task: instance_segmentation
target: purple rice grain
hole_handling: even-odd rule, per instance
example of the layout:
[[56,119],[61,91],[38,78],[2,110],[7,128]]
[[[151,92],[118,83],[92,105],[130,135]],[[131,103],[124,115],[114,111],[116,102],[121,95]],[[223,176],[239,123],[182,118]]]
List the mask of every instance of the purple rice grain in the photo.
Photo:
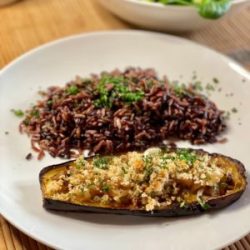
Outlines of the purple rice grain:
[[[88,80],[77,77],[75,81],[71,81],[64,87],[50,87],[32,109],[27,111],[25,118],[20,125],[20,131],[26,133],[30,136],[33,150],[38,153],[38,158],[43,159],[46,150],[51,156],[67,158],[76,157],[81,154],[87,149],[92,153],[113,153],[130,150],[140,150],[152,145],[160,145],[162,141],[173,137],[178,139],[187,140],[194,144],[214,143],[226,127],[223,117],[223,111],[219,110],[214,102],[186,87],[183,94],[176,93],[173,86],[169,83],[166,77],[159,79],[154,69],[129,68],[124,71],[115,70],[107,73],[115,78],[121,76],[128,80],[128,86],[143,91],[144,96],[141,100],[128,104],[117,98],[112,107],[97,107],[94,102],[98,97],[96,89],[102,75],[92,75]],[[75,86],[77,93],[69,95],[66,90],[71,86]],[[32,115],[35,109],[36,115]]]

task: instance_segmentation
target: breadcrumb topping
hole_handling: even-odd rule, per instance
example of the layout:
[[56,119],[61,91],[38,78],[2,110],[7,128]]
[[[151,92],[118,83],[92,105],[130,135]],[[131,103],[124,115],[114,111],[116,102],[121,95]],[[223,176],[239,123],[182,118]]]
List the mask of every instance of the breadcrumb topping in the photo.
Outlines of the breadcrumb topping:
[[50,198],[69,202],[82,205],[132,209],[142,209],[148,211],[152,211],[175,205],[182,207],[194,202],[199,202],[203,208],[209,197],[215,197],[224,194],[233,185],[232,180],[232,168],[224,168],[221,159],[202,153],[186,149],[180,149],[173,151],[162,150],[158,148],[152,148],[142,152],[130,152],[115,156],[97,156],[87,159],[80,157],[64,170],[47,179],[45,196]]

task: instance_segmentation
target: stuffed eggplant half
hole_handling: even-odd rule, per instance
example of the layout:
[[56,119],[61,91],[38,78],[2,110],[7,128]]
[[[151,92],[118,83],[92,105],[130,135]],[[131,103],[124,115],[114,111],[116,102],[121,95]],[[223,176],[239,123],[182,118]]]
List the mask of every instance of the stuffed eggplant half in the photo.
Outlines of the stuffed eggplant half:
[[40,182],[45,208],[51,210],[58,210],[67,212],[91,212],[136,215],[153,216],[176,216],[197,214],[206,211],[222,208],[231,204],[241,196],[247,185],[244,166],[238,161],[226,156],[218,154],[210,154],[202,150],[186,149],[179,149],[171,150],[156,148],[152,148],[142,152],[130,152],[118,155],[107,156],[97,156],[86,158],[80,157],[73,161],[69,161],[58,165],[54,165],[44,168],[40,173]]

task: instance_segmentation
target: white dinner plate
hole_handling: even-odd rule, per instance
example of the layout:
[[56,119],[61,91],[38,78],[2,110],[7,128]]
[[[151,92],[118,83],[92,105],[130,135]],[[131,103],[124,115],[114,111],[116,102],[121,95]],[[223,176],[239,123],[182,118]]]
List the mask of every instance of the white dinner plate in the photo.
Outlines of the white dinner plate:
[[[94,33],[70,37],[45,45],[26,54],[13,62],[0,72],[0,113],[1,117],[0,130],[0,211],[4,217],[28,235],[50,246],[61,249],[110,250],[136,249],[179,250],[211,249],[220,248],[246,235],[250,230],[250,192],[249,187],[240,200],[227,208],[210,214],[177,218],[150,218],[114,215],[58,213],[47,212],[43,209],[38,177],[39,172],[43,167],[63,161],[48,156],[40,162],[35,159],[28,161],[24,158],[31,150],[30,143],[28,137],[19,133],[18,126],[20,119],[14,116],[10,109],[26,109],[39,98],[37,91],[52,85],[61,85],[78,75],[87,76],[91,73],[118,68],[123,69],[129,66],[154,67],[160,75],[167,74],[169,79],[189,82],[195,71],[197,76],[204,84],[211,82],[214,77],[218,78],[221,91],[214,91],[211,98],[218,104],[219,108],[226,110],[237,108],[238,112],[232,114],[228,123],[229,128],[225,135],[228,140],[225,144],[219,143],[202,146],[206,151],[223,153],[238,159],[244,163],[248,172],[250,168],[250,135],[249,131],[250,117],[250,77],[247,71],[231,60],[216,52],[186,40],[172,36],[155,33],[138,31],[119,31]],[[178,145],[191,146],[186,142]]]

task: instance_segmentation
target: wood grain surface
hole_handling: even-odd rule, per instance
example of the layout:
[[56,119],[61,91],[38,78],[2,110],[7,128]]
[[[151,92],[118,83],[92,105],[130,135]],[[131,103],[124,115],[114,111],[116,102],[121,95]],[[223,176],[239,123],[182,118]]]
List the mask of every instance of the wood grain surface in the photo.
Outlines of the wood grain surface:
[[[19,2],[0,8],[0,69],[17,57],[29,50],[50,41],[70,35],[93,31],[104,30],[126,29],[130,28],[135,29],[136,27],[122,21],[111,14],[99,6],[96,0],[23,0]],[[242,63],[244,67],[250,69],[250,5],[246,5],[237,13],[228,18],[221,20],[211,27],[192,33],[181,34],[181,36],[193,40],[217,50],[232,57]],[[19,231],[0,216],[0,250],[31,250],[35,249],[48,250],[49,248],[37,242]],[[226,250],[246,250],[250,249],[250,234],[244,238],[232,245],[224,249]]]

